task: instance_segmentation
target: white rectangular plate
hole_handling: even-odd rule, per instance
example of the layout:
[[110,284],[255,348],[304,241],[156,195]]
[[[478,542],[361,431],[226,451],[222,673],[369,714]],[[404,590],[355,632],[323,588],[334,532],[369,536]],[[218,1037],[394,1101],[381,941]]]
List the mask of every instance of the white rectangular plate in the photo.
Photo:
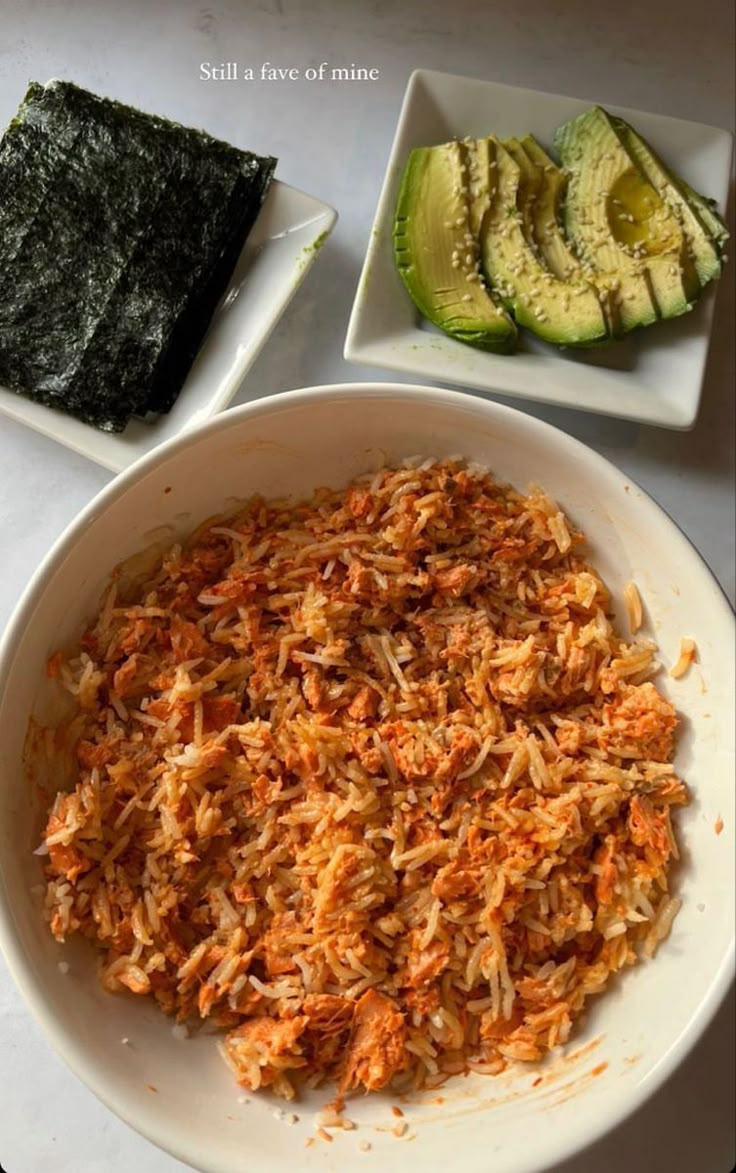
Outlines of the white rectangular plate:
[[[479,351],[444,335],[419,317],[395,269],[392,247],[393,218],[401,173],[410,149],[468,136],[478,137],[492,133],[505,137],[532,134],[549,147],[556,127],[589,107],[590,102],[432,71],[418,70],[412,74],[405,95],[345,343],[345,359],[479,389],[685,430],[693,426],[698,412],[713,313],[713,289],[706,291],[695,309],[683,318],[659,323],[610,346],[592,351],[557,350],[522,332],[518,353],[508,357]],[[626,118],[693,187],[725,207],[731,166],[732,136],[724,130],[616,106],[606,108]]]
[[115,472],[120,471],[157,445],[216,413],[229,403],[310,267],[337,219],[337,213],[324,203],[279,181],[274,181],[247,241],[182,390],[171,410],[152,422],[134,419],[121,434],[105,433],[62,412],[47,407],[0,387],[0,410]]

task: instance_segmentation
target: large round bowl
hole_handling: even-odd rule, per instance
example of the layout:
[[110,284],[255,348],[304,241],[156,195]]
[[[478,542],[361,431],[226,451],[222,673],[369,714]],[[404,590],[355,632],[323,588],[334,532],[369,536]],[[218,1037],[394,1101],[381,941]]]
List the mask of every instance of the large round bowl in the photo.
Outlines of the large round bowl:
[[[734,955],[733,621],[731,611],[706,567],[673,523],[639,488],[599,456],[564,434],[517,411],[445,390],[380,384],[335,386],[295,392],[235,409],[151,453],[110,484],[66,531],[29,585],[6,633],[0,658],[0,939],[14,977],[58,1052],[107,1105],[152,1141],[206,1173],[278,1173],[300,1169],[340,1173],[372,1164],[384,1173],[398,1173],[411,1165],[427,1173],[462,1167],[465,1173],[528,1173],[550,1167],[617,1124],[659,1086],[699,1038],[729,985]],[[351,1102],[349,1112],[360,1128],[305,1147],[322,1094],[297,1107],[299,1122],[286,1128],[267,1095],[245,1105],[211,1035],[183,1041],[172,1032],[171,1022],[145,1001],[107,995],[97,985],[93,952],[84,942],[56,945],[43,922],[38,891],[42,865],[33,855],[43,821],[22,759],[28,716],[48,711],[53,687],[43,672],[49,654],[79,635],[115,565],[163,536],[183,533],[236,497],[308,493],[319,485],[337,486],[385,461],[417,454],[444,456],[458,453],[483,464],[521,489],[536,481],[555,497],[588,537],[591,557],[619,601],[624,583],[635,579],[645,601],[647,629],[659,643],[664,668],[658,681],[683,716],[676,766],[692,788],[693,804],[678,818],[684,855],[674,881],[684,904],[669,938],[653,960],[628,972],[597,1000],[568,1046],[568,1055],[545,1066],[541,1083],[531,1069],[450,1081],[439,1104],[429,1097],[405,1108],[416,1138],[411,1144],[392,1135],[391,1098],[376,1094]],[[685,635],[697,641],[698,663],[679,681],[667,675]],[[361,1139],[372,1144],[368,1156],[358,1150]]]

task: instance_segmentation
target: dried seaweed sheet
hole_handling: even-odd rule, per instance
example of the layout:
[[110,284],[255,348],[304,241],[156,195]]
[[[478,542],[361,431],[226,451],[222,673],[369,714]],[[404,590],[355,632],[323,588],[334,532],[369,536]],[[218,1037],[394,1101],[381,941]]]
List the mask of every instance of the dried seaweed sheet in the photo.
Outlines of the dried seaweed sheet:
[[176,398],[270,185],[276,160],[240,151],[207,135],[92,94],[72,84],[53,81],[44,86],[32,83],[18,112],[0,142],[0,384],[110,431],[122,431],[131,416],[168,410]]

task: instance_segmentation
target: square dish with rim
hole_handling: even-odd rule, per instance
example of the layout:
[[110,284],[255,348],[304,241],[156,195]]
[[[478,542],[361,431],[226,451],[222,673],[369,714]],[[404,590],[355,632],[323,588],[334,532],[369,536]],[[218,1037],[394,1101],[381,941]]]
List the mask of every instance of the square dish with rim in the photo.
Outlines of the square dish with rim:
[[[483,352],[450,338],[420,318],[395,268],[392,246],[393,217],[402,170],[410,149],[468,135],[477,137],[493,132],[503,137],[532,133],[549,147],[555,128],[591,105],[589,101],[420,69],[410,75],[345,341],[346,360],[520,398],[525,398],[682,430],[693,427],[699,407],[713,315],[714,289],[707,289],[691,314],[637,332],[611,346],[591,351],[560,351],[521,331],[519,350],[510,357]],[[691,122],[609,105],[605,108],[627,119],[694,188],[717,201],[722,212],[727,200],[733,141],[730,132]]]
[[134,418],[121,434],[106,433],[63,412],[42,405],[0,386],[0,411],[117,473],[163,442],[227,407],[311,266],[338,217],[330,206],[278,180],[274,180],[255,224],[246,241],[235,268],[179,396],[169,412],[150,422]]

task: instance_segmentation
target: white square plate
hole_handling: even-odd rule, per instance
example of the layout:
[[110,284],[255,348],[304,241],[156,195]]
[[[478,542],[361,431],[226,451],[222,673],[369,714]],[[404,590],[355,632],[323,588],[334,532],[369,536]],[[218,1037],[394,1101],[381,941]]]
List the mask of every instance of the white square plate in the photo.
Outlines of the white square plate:
[[133,419],[121,434],[105,433],[62,412],[47,407],[0,387],[0,410],[117,473],[143,454],[228,405],[315,259],[318,252],[336,222],[337,213],[327,205],[284,183],[274,180],[256,222],[246,242],[229,283],[178,398],[170,411],[151,422]]
[[[412,74],[405,95],[345,343],[345,359],[479,389],[685,430],[693,426],[698,412],[713,312],[713,290],[707,290],[694,310],[684,318],[658,323],[604,349],[589,351],[560,351],[522,332],[518,353],[508,356],[485,353],[451,339],[420,318],[395,268],[392,249],[393,216],[402,171],[410,149],[468,136],[479,137],[492,132],[504,137],[532,134],[550,146],[555,128],[590,106],[590,102],[432,71],[418,70]],[[606,108],[626,118],[693,187],[725,208],[731,166],[732,136],[725,130],[614,106]]]

